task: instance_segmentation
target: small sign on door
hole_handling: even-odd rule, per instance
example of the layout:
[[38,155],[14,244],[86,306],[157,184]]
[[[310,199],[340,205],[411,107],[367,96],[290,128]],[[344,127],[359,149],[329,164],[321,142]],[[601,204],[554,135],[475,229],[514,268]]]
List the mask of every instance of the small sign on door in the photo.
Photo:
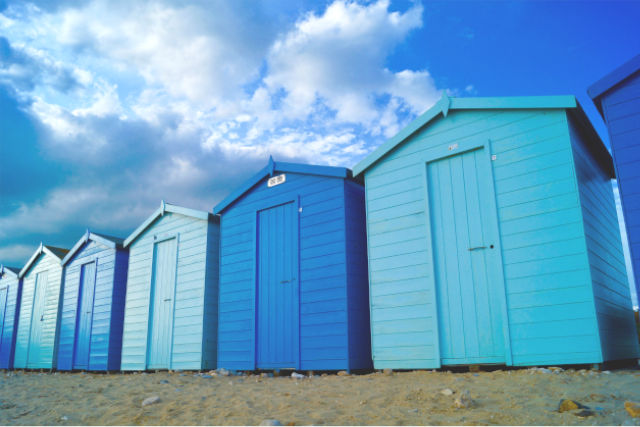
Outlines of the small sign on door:
[[286,181],[286,177],[285,174],[281,174],[270,178],[269,179],[267,183],[269,188],[270,187],[271,187],[282,184]]

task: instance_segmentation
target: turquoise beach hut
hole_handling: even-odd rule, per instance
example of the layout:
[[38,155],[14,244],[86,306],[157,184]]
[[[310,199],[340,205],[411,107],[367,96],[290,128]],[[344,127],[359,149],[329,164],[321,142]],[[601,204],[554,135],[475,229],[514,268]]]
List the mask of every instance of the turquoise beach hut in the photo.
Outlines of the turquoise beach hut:
[[69,250],[40,244],[37,250],[20,272],[19,276],[23,281],[23,286],[16,342],[14,364],[14,368],[45,369],[52,369],[56,367],[57,345],[59,330],[60,303],[64,277],[62,260]]
[[364,187],[352,178],[351,171],[345,168],[271,161],[266,166],[214,208],[214,212],[221,214],[221,251],[218,365],[223,368],[245,370],[263,369],[350,370],[371,368],[364,200]]
[[616,168],[618,185],[634,273],[636,290],[640,290],[640,54],[610,73],[591,86],[588,91],[607,125],[613,157]]
[[211,213],[186,208],[162,202],[159,208],[124,241],[124,247],[129,249],[129,265],[126,291],[121,366],[121,370],[216,369],[218,281],[219,218]]
[[86,370],[99,371],[118,370],[120,366],[124,304],[128,264],[128,252],[122,248],[123,240],[118,238],[87,231],[65,257],[62,262],[65,269],[65,274],[57,365],[58,370]]
[[573,96],[494,98],[450,98],[444,95],[437,104],[355,166],[354,175],[365,178],[373,361],[376,368],[435,368],[448,365],[493,364],[513,365],[596,364],[610,360],[638,358],[639,352],[611,181],[615,174],[611,157]]
[[22,281],[19,277],[19,269],[0,265],[0,369],[9,369],[13,368],[13,362],[16,336],[17,324],[22,288]]

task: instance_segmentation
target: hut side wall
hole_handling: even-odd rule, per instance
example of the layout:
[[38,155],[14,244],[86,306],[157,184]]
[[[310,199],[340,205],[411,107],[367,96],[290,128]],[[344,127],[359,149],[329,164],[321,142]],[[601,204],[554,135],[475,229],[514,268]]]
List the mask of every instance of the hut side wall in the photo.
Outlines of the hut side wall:
[[171,369],[202,369],[202,350],[205,291],[205,278],[207,251],[207,236],[208,222],[176,213],[167,212],[143,232],[129,247],[129,265],[125,307],[121,366],[121,370],[146,370],[148,330],[154,235],[166,235],[179,233],[176,291],[174,314]]
[[634,272],[636,291],[640,295],[640,170],[638,166],[640,162],[640,73],[636,73],[609,92],[604,95],[601,101],[605,120],[607,122],[611,145],[618,179],[618,183]]
[[219,274],[219,259],[220,255],[219,250],[220,226],[218,222],[209,224],[207,239],[207,257],[204,318],[203,361],[203,369],[215,369],[217,365],[218,314]]
[[110,349],[107,370],[119,370],[121,362],[122,342],[123,333],[124,313],[129,255],[128,249],[117,249],[116,253],[113,283],[111,322],[111,327],[109,335],[109,347]]
[[415,134],[366,172],[367,218],[373,359],[375,368],[431,368],[439,366],[437,310],[432,260],[432,243],[428,238],[426,207],[425,157],[434,150],[469,141],[489,142],[491,153],[497,157],[492,162],[504,271],[512,361],[516,365],[555,363],[592,363],[601,359],[588,262],[581,220],[581,212],[564,110],[479,110],[475,111],[451,111],[447,118],[440,117]]
[[[18,368],[49,369],[56,366],[57,352],[57,327],[60,308],[63,269],[59,260],[43,252],[34,263],[23,278],[23,289],[18,326],[14,366]],[[39,348],[40,358],[36,361],[32,360],[27,364],[28,356],[35,281],[37,273],[48,271],[47,291],[45,297],[44,321]]]
[[351,369],[369,369],[373,366],[371,356],[371,336],[369,310],[369,293],[367,263],[366,232],[366,216],[364,194],[364,186],[345,180],[345,197],[346,239],[348,297],[349,349],[349,364]]
[[347,278],[345,232],[345,204],[343,179],[290,173],[286,173],[286,183],[268,189],[265,178],[223,213],[221,223],[220,306],[219,318],[218,366],[229,369],[255,369],[256,361],[255,302],[256,228],[256,211],[287,197],[300,200],[299,257],[300,278],[300,369],[316,370],[349,369],[348,341]]
[[608,176],[597,163],[587,147],[586,136],[572,119],[568,118],[583,214],[585,232],[589,256],[597,316],[604,360],[611,360],[637,358],[639,353],[635,324],[620,234],[620,228],[613,195],[612,182]]
[[8,287],[7,293],[3,327],[1,340],[0,355],[0,369],[9,369],[13,368],[14,356],[14,352],[16,340],[17,325],[20,308],[20,304],[22,288],[22,281],[16,277],[9,276],[5,274],[0,281],[0,288]]

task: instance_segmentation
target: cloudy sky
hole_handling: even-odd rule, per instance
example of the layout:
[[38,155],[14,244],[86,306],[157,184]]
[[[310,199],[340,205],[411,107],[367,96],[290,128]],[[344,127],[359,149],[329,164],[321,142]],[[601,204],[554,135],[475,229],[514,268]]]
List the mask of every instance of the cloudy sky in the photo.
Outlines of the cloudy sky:
[[433,103],[444,90],[459,96],[487,96],[577,94],[605,141],[607,132],[586,95],[587,86],[640,51],[640,2],[473,2],[249,0],[245,1],[50,1],[36,2],[0,0],[0,263],[22,265],[40,242],[70,248],[87,228],[124,237],[158,206],[161,199],[206,211],[267,162],[269,155],[280,160],[351,166]]

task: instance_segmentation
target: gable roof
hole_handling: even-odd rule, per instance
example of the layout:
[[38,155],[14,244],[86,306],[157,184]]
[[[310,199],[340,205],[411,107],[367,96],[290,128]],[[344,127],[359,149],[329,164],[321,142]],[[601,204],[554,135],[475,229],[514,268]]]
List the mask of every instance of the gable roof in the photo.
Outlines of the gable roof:
[[603,114],[601,103],[601,99],[603,95],[633,75],[640,71],[640,54],[631,59],[602,78],[588,88],[587,92],[596,105],[601,115]]
[[6,274],[11,277],[18,278],[20,270],[19,268],[4,266],[5,265],[0,265],[0,278],[4,275]]
[[160,217],[163,216],[165,212],[175,213],[203,220],[216,219],[216,217],[212,214],[204,211],[196,210],[179,206],[166,203],[162,200],[160,207],[123,241],[123,247],[127,247],[134,241],[150,226]]
[[352,178],[351,170],[343,167],[323,166],[294,163],[280,162],[275,162],[271,156],[268,163],[268,165],[246,181],[239,187],[214,207],[213,212],[218,215],[227,208],[267,176],[272,176],[277,173],[297,173],[301,174],[345,178],[345,179]]
[[65,256],[69,251],[68,249],[45,245],[41,242],[40,245],[29,260],[22,269],[19,273],[19,278],[23,278],[33,264],[41,254],[45,253],[57,259],[62,266],[62,261]]
[[[613,164],[608,151],[586,117],[575,97],[571,95],[551,96],[499,97],[477,98],[449,98],[445,92],[434,106],[414,120],[397,134],[382,144],[353,168],[353,176],[359,176],[390,152],[437,117],[447,117],[449,110],[520,109],[577,109],[586,120],[589,125],[588,131],[594,134],[601,147],[607,154],[611,167],[607,167],[609,174],[613,173]],[[602,153],[599,147],[598,154]]]
[[62,265],[66,265],[71,258],[90,240],[97,242],[101,244],[110,248],[121,248],[123,243],[123,239],[117,238],[96,233],[91,232],[88,228],[85,233],[82,237],[66,255],[62,261]]

